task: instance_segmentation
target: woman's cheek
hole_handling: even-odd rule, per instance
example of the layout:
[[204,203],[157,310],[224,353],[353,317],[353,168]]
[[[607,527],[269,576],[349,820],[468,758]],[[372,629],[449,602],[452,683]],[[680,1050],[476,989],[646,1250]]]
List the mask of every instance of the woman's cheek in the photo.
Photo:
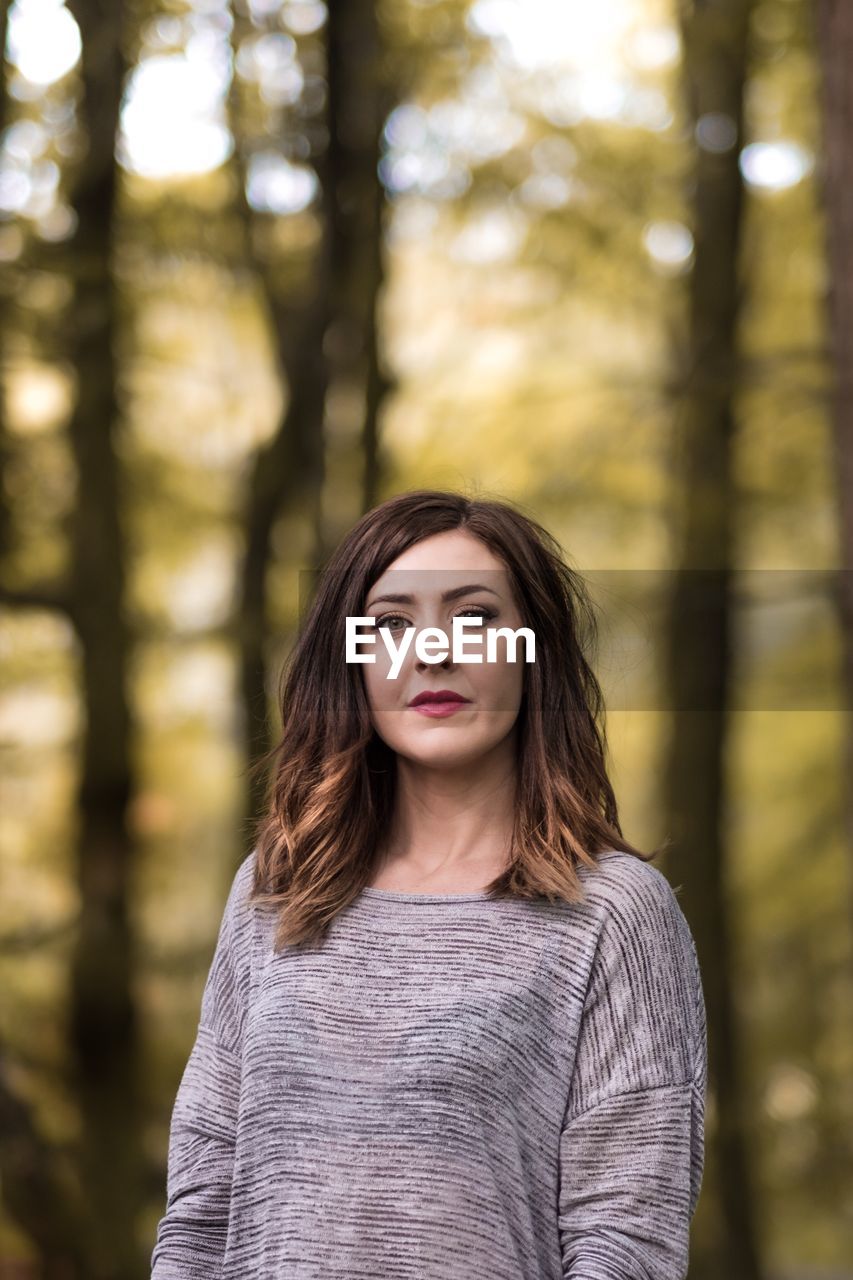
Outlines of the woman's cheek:
[[499,711],[512,710],[517,700],[516,686],[517,677],[511,665],[504,663],[489,664],[485,662],[479,670],[475,687],[490,710]]
[[377,657],[376,663],[367,664],[363,667],[366,692],[371,709],[387,708],[393,706],[397,700],[396,693],[399,686],[399,676],[396,681],[389,679],[390,663],[386,657]]

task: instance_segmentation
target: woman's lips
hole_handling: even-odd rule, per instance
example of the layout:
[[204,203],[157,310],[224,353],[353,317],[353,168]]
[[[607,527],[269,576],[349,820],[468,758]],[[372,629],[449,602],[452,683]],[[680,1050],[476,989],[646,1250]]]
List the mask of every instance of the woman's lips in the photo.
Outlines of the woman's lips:
[[411,709],[433,718],[442,718],[453,714],[470,701],[457,692],[449,690],[437,690],[435,691],[424,691],[417,695],[409,705]]
[[434,718],[441,718],[451,716],[470,703],[456,699],[451,701],[443,702],[430,701],[421,703],[410,708],[416,712]]

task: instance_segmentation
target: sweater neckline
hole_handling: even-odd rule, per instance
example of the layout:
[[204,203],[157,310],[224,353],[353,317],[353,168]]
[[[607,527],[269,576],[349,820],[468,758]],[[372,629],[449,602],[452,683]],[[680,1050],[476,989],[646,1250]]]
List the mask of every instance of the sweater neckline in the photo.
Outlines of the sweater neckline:
[[451,903],[459,901],[489,900],[494,897],[490,892],[484,891],[451,894],[421,893],[389,890],[372,887],[365,887],[360,891],[365,896],[390,901],[436,903]]

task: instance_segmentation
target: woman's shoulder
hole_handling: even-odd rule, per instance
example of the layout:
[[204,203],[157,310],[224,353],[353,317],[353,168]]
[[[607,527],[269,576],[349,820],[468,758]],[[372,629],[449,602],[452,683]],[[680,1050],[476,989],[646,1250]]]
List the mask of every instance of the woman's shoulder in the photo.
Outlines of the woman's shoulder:
[[257,848],[253,847],[251,851],[245,856],[238,867],[234,878],[233,889],[241,901],[246,900],[253,890],[257,860]]
[[611,850],[599,855],[595,868],[584,865],[581,874],[586,909],[596,920],[599,951],[614,951],[638,961],[643,957],[652,957],[661,962],[677,957],[695,972],[696,959],[693,935],[678,898],[677,888],[657,866],[625,851]]
[[219,946],[223,951],[232,955],[238,964],[249,964],[255,941],[258,913],[257,904],[252,897],[255,884],[256,848],[253,848],[240,862],[231,879],[222,915],[219,936]]
[[676,889],[664,873],[652,863],[624,850],[607,850],[595,855],[596,865],[580,864],[578,870],[586,901],[620,908],[626,911],[653,908],[681,911]]
[[224,911],[225,917],[235,921],[247,919],[252,914],[250,900],[254,886],[257,849],[253,848],[240,862],[231,879]]

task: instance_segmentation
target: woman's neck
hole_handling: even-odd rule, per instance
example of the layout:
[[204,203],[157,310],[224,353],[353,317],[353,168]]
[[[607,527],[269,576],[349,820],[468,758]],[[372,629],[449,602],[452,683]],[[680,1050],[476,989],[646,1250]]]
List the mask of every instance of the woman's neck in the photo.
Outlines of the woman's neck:
[[428,892],[464,892],[481,890],[506,868],[511,843],[515,796],[515,753],[501,752],[458,770],[427,768],[400,756],[397,761],[395,812],[383,847],[378,851],[373,887]]

